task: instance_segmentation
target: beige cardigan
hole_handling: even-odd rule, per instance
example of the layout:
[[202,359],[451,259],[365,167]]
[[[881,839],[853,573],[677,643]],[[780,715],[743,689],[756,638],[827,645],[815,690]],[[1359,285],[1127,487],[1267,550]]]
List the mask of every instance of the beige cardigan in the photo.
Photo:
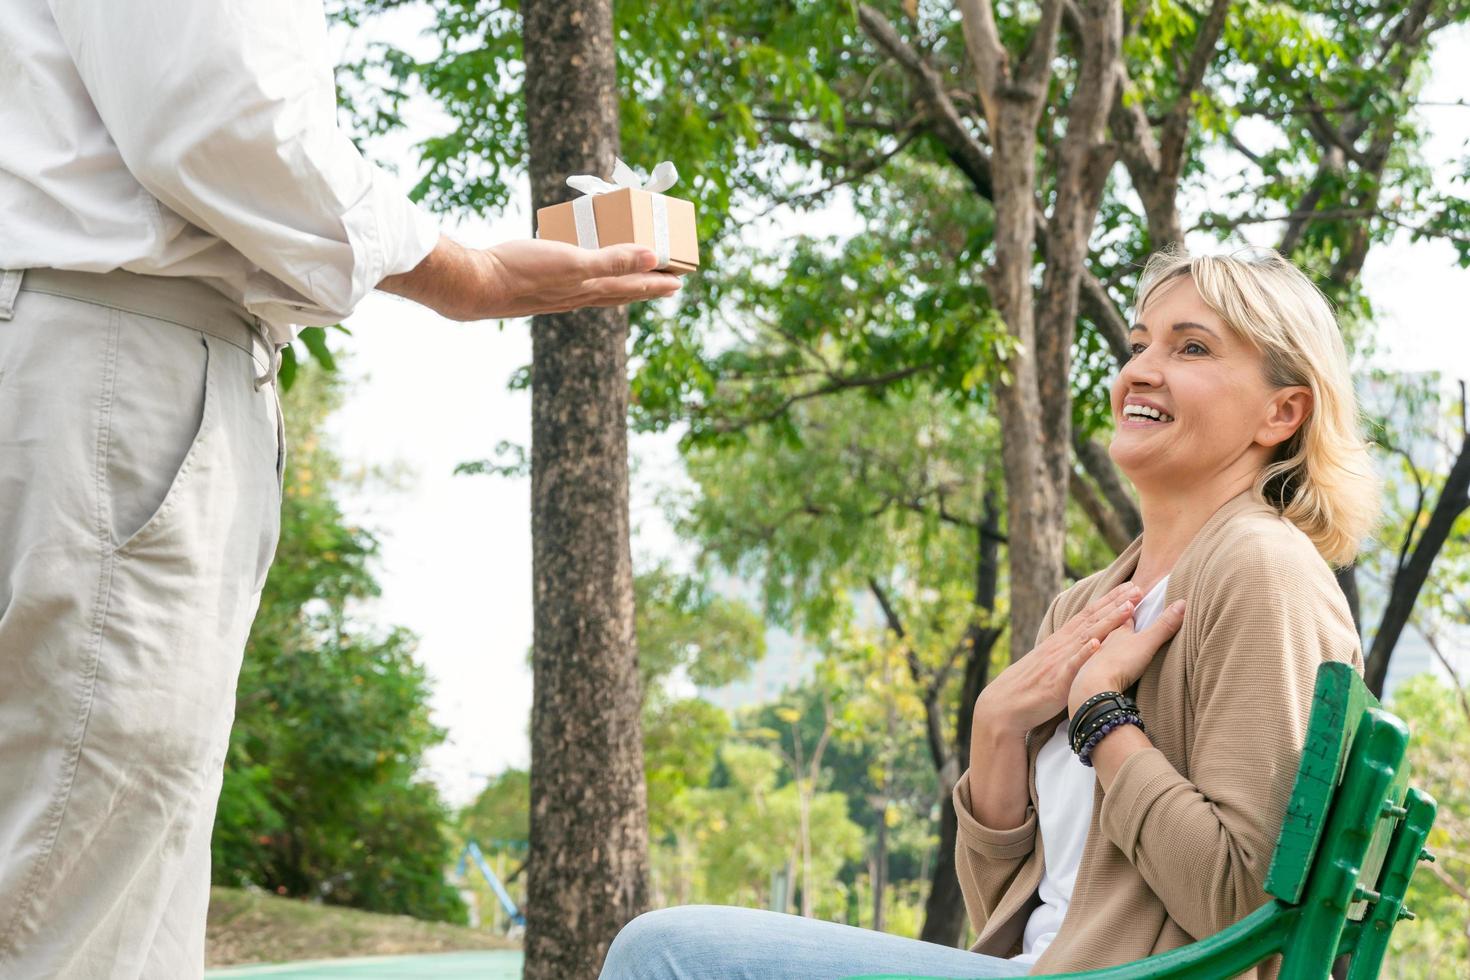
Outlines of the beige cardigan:
[[[1249,490],[1222,505],[1191,542],[1169,575],[1164,603],[1187,599],[1184,624],[1144,670],[1134,695],[1154,747],[1128,756],[1105,797],[1100,781],[1070,906],[1057,935],[1030,970],[1033,976],[1123,964],[1181,946],[1225,929],[1269,900],[1263,888],[1304,743],[1317,667],[1323,661],[1349,662],[1362,673],[1361,647],[1348,607],[1331,571],[1304,534]],[[1001,957],[1017,955],[1043,872],[1043,845],[1036,818],[1036,755],[1065,716],[1064,711],[1027,734],[1029,804],[1023,825],[1003,831],[982,826],[972,815],[966,773],[955,783],[954,802],[958,815],[957,868],[970,919],[979,937],[972,950]],[[1038,642],[1095,598],[1131,577],[1141,551],[1140,537],[1107,568],[1075,584],[1052,602],[1039,631]],[[1275,980],[1281,959],[1275,955],[1243,976]]]

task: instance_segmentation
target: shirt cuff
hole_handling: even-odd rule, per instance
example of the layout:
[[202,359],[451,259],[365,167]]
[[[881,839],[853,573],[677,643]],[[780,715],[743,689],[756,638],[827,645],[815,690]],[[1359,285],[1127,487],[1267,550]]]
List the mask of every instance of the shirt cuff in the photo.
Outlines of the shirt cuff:
[[403,194],[394,178],[376,166],[372,166],[372,191],[358,207],[368,209],[359,224],[364,233],[368,261],[361,263],[358,268],[364,273],[364,280],[354,283],[354,305],[375,288],[385,277],[411,271],[433,250],[439,238],[438,222]]
[[1104,833],[1132,863],[1136,853],[1138,840],[1146,817],[1155,802],[1170,788],[1185,779],[1157,747],[1131,752],[1120,766],[1104,796],[1100,813],[1100,826]]
[[974,816],[972,811],[967,769],[956,782],[952,797],[958,820],[958,834],[960,842],[969,849],[988,858],[1003,860],[1025,857],[1034,850],[1037,826],[1035,808],[1028,803],[1024,822],[1018,827],[999,831],[981,824]]
[[441,236],[437,221],[407,198],[391,175],[364,161],[370,172],[369,190],[341,216],[347,248],[339,248],[331,260],[308,272],[305,295],[275,280],[263,299],[255,300],[247,295],[245,304],[248,310],[277,328],[278,335],[290,336],[290,327],[329,325],[345,320],[385,277],[413,270],[433,249]]

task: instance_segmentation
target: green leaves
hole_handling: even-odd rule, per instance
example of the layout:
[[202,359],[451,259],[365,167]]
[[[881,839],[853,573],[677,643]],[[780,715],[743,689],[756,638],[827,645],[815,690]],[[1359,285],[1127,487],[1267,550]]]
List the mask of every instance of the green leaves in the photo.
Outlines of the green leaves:
[[304,347],[312,359],[328,372],[335,372],[337,368],[336,360],[327,343],[327,330],[334,330],[350,336],[351,331],[340,323],[327,327],[304,327],[299,330],[294,342],[282,348],[278,380],[282,391],[288,391],[296,381],[300,363],[296,342]]
[[336,362],[326,345],[325,334],[325,329],[320,327],[307,327],[300,331],[298,338],[318,363],[328,371],[336,371]]
[[429,678],[414,656],[415,637],[401,629],[378,630],[358,622],[349,608],[379,593],[372,567],[379,546],[373,534],[346,521],[335,496],[342,462],[318,440],[320,425],[341,400],[339,377],[308,365],[283,397],[290,444],[279,547],[246,648],[212,848],[216,883],[250,885],[354,907],[463,922],[466,909],[442,875],[452,856],[446,827],[450,817],[434,786],[417,778],[425,751],[445,738],[429,717]]
[[1470,839],[1470,766],[1462,749],[1470,742],[1470,713],[1464,689],[1457,690],[1430,674],[1422,674],[1400,684],[1389,708],[1407,721],[1411,734],[1408,755],[1414,774],[1414,783],[1435,798],[1439,808],[1426,846],[1438,856],[1435,865],[1419,864],[1405,904],[1418,914],[1413,927],[1394,930],[1384,971],[1386,975],[1429,978],[1443,972],[1445,965],[1470,961],[1470,946],[1463,928],[1470,890],[1470,854],[1464,846]]

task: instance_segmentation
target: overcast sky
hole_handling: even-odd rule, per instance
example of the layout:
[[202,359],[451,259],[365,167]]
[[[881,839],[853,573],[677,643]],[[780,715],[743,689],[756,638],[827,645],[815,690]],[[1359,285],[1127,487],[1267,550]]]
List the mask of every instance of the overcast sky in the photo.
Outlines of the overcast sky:
[[[529,480],[452,476],[456,463],[488,456],[500,440],[529,445],[530,394],[505,390],[511,372],[530,361],[529,321],[453,324],[409,302],[374,293],[347,322],[354,336],[343,339],[352,394],[327,428],[349,464],[404,465],[409,485],[399,493],[349,493],[343,502],[350,516],[379,531],[385,543],[379,575],[383,596],[362,612],[369,621],[407,626],[421,637],[418,654],[434,681],[434,720],[449,731],[449,740],[429,756],[430,773],[455,805],[469,801],[491,773],[530,762],[527,734],[532,681],[525,657],[532,637]],[[1404,370],[1439,370],[1470,379],[1470,273],[1459,269],[1449,245],[1397,245],[1372,251],[1363,278],[1379,310],[1384,365]],[[631,486],[635,565],[681,549],[661,517],[654,494],[681,478],[673,436],[633,436],[631,449],[638,472]],[[1470,33],[1461,31],[1443,41],[1434,59],[1427,100],[1455,101],[1470,89]],[[1470,107],[1432,107],[1421,110],[1432,128],[1430,159],[1456,160],[1470,149]],[[529,195],[523,188],[518,209],[493,222],[445,226],[465,244],[480,246],[530,234]],[[775,233],[794,234],[815,225],[773,215]],[[644,171],[657,161],[630,161]],[[417,172],[406,157],[403,173]]]

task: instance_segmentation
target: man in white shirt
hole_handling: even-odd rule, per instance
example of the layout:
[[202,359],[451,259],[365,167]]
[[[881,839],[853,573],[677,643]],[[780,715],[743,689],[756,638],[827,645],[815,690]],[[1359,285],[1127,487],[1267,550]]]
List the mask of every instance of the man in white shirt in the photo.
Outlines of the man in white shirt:
[[653,270],[653,252],[627,245],[592,251],[536,240],[471,250],[448,240],[339,130],[322,6],[297,0],[11,0],[0,23],[0,977],[185,978],[202,974],[210,839],[243,648],[277,540],[284,439],[273,377],[292,326],[337,323],[374,287],[408,297],[456,320],[517,316],[670,295],[678,280]]

